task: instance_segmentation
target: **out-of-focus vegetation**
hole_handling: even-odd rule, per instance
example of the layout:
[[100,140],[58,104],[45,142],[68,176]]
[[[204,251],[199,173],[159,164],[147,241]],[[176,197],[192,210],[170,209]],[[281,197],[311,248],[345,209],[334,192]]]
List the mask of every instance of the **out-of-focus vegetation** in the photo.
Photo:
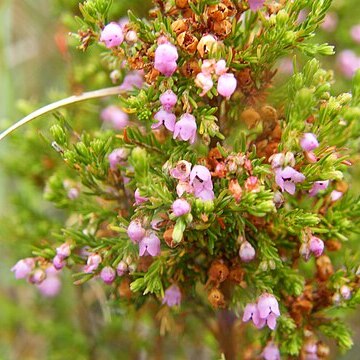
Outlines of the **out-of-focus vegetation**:
[[[0,267],[0,359],[67,359],[71,353],[71,359],[146,359],[149,353],[160,359],[162,353],[168,354],[165,359],[186,358],[207,359],[214,358],[215,346],[209,329],[199,334],[191,319],[186,325],[186,329],[178,328],[178,341],[162,337],[152,329],[158,320],[147,313],[124,313],[121,306],[115,306],[96,282],[79,287],[73,286],[71,276],[65,271],[62,280],[62,290],[56,298],[45,298],[33,287],[24,282],[16,281],[9,269],[19,258],[26,257],[32,251],[28,244],[39,245],[47,242],[52,233],[60,229],[63,218],[61,211],[54,208],[43,199],[45,180],[50,177],[55,167],[64,167],[56,152],[47,144],[49,124],[55,119],[51,116],[45,116],[34,124],[30,124],[0,144],[0,187],[1,201],[0,238],[1,244]],[[0,84],[1,90],[0,105],[0,130],[39,106],[85,89],[89,90],[111,85],[111,81],[101,65],[100,51],[92,47],[85,55],[75,48],[77,40],[69,36],[68,32],[78,30],[74,17],[78,12],[79,1],[67,0],[3,0],[0,6]],[[350,48],[360,56],[360,46],[351,38],[350,28],[360,22],[357,0],[334,0],[332,12],[337,26],[333,29],[325,28],[318,35],[321,39],[335,45],[337,52]],[[79,131],[84,128],[100,126],[99,113],[106,101],[91,101],[76,108],[71,107],[62,111],[73,120],[72,127]],[[139,15],[145,15],[150,4],[150,0],[114,1],[109,18],[114,20],[124,16],[129,8]],[[350,89],[350,80],[344,77],[341,67],[337,65],[335,77],[340,90]],[[354,360],[359,349],[355,342],[354,350],[345,357]],[[327,68],[333,68],[336,57],[325,59]],[[288,71],[289,60],[284,60],[282,71]],[[355,320],[352,328],[358,331]],[[197,348],[194,344],[206,345]]]

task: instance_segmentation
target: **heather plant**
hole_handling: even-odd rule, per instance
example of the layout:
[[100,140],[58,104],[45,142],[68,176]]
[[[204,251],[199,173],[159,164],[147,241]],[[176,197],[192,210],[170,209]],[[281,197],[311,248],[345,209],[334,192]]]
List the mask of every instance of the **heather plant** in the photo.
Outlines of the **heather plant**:
[[[66,267],[72,271],[75,285],[82,286],[88,282],[102,282],[114,309],[121,308],[132,314],[148,312],[157,319],[160,334],[172,333],[190,316],[199,319],[197,329],[207,328],[219,345],[218,357],[229,359],[282,358],[329,359],[331,338],[343,352],[352,347],[351,331],[342,318],[346,310],[354,307],[360,302],[358,254],[351,251],[351,240],[358,231],[360,206],[351,188],[350,168],[357,156],[359,129],[357,121],[360,114],[360,72],[355,75],[351,92],[335,95],[332,90],[333,74],[321,68],[317,56],[334,54],[332,46],[312,42],[313,35],[325,18],[331,0],[266,1],[196,0],[155,1],[147,19],[139,19],[129,10],[128,19],[109,18],[111,1],[89,0],[80,5],[79,30],[73,36],[83,52],[95,46],[100,55],[90,58],[108,72],[109,87],[82,93],[39,109],[2,134],[0,138],[37,117],[68,105],[95,98],[110,97],[100,114],[104,127],[73,130],[71,113],[55,113],[57,121],[43,138],[52,147],[54,160],[46,173],[45,198],[63,210],[64,218],[50,228],[54,232],[27,257],[18,261],[12,269],[16,278],[26,279],[47,296],[55,296],[59,289],[59,277]],[[293,59],[294,74],[283,84],[274,84],[277,63],[286,56]],[[301,69],[297,65],[297,56],[311,57]]]

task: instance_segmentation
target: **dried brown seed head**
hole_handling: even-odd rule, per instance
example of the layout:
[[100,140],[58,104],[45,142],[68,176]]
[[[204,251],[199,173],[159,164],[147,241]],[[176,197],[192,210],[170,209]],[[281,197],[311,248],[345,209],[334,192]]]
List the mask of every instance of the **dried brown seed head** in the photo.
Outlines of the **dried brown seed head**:
[[194,54],[196,51],[198,43],[199,42],[197,38],[189,32],[181,32],[177,37],[177,41],[180,46],[187,52],[190,54]]
[[219,22],[227,18],[229,12],[228,8],[225,4],[221,3],[218,4],[214,5],[212,5],[207,7],[206,14],[208,17],[209,18],[215,21]]
[[223,261],[219,260],[215,260],[211,265],[209,270],[208,272],[209,280],[213,281],[217,283],[220,283],[224,281],[228,278],[229,274],[229,268],[225,265]]
[[244,122],[249,129],[253,128],[260,122],[261,118],[260,114],[252,107],[249,107],[242,112],[240,116],[241,121]]
[[188,30],[188,25],[187,21],[183,19],[180,19],[175,21],[171,24],[171,28],[174,32],[177,35],[183,32]]
[[334,273],[334,269],[330,259],[327,255],[323,255],[316,259],[317,273],[317,275],[320,280],[325,281]]
[[222,20],[221,22],[216,22],[214,23],[212,28],[215,34],[220,37],[223,38],[227,37],[231,32],[232,30],[232,24],[230,21],[226,20]]
[[208,299],[211,305],[215,308],[224,308],[226,304],[225,301],[223,293],[218,289],[217,288],[213,288],[208,294]]

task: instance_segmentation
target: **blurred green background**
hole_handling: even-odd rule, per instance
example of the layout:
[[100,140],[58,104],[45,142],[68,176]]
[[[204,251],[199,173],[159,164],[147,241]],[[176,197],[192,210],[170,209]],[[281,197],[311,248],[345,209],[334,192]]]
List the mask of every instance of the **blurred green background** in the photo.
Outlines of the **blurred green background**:
[[[102,286],[95,281],[81,287],[73,287],[70,273],[65,270],[62,279],[62,290],[57,298],[42,298],[36,288],[23,281],[16,281],[9,270],[17,260],[31,254],[32,246],[48,238],[52,232],[60,228],[63,214],[42,199],[42,193],[45,180],[56,166],[61,166],[57,155],[39,135],[39,128],[45,138],[48,125],[53,119],[49,116],[39,119],[0,144],[0,315],[0,359],[152,359],[218,359],[218,352],[208,331],[199,332],[189,319],[186,338],[183,329],[179,329],[175,338],[162,339],[154,329],[157,320],[144,313],[125,313],[120,304],[114,309],[109,302]],[[75,50],[76,40],[68,36],[69,32],[77,29],[73,16],[78,13],[79,0],[1,0],[0,7],[0,130],[41,105],[69,95],[83,87],[87,90],[110,84],[107,71],[102,68],[98,49],[91,49],[86,53]],[[332,13],[337,25],[332,29],[324,28],[319,31],[318,37],[336,46],[337,51],[351,49],[360,56],[360,46],[350,36],[350,28],[360,22],[359,0],[339,0],[334,2]],[[94,101],[83,105],[79,110],[67,109],[74,119],[74,126],[80,128],[99,123],[98,114],[102,103]],[[117,20],[130,8],[140,15],[144,15],[150,5],[150,0],[117,0],[112,8],[112,19]],[[322,59],[325,68],[334,68],[337,92],[350,88],[350,80],[345,78],[337,64],[336,57]],[[344,357],[337,356],[338,359],[358,359],[360,334],[359,318],[352,316],[351,323],[356,334],[354,349]],[[286,59],[281,65],[279,80],[284,76]]]

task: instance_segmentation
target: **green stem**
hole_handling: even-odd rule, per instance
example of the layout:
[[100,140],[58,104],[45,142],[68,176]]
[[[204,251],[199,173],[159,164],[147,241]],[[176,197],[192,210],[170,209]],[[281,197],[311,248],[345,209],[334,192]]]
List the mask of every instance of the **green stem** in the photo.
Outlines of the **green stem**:
[[112,87],[83,93],[80,95],[74,95],[69,97],[50,104],[38,109],[17,122],[7,129],[0,134],[0,141],[17,129],[22,126],[35,119],[39,117],[55,110],[59,108],[67,106],[75,103],[80,102],[91,99],[100,98],[108,96],[117,95],[122,91],[119,86],[115,86],[117,87]]

